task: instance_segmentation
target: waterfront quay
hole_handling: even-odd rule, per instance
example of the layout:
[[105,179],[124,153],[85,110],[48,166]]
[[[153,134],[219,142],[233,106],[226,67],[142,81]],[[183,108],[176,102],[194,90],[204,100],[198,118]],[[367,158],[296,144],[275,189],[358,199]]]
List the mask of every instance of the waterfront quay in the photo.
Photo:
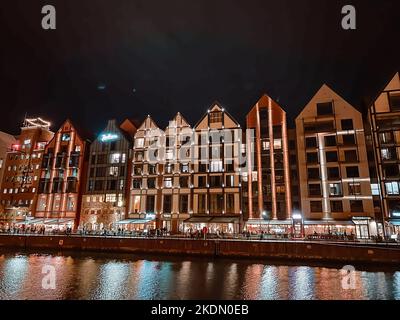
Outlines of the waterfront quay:
[[204,238],[200,239],[169,237],[155,237],[151,238],[137,237],[107,236],[82,235],[74,234],[69,235],[5,234],[0,234],[0,248],[10,248],[22,250],[44,251],[48,250],[89,252],[94,251],[120,253],[132,253],[198,256],[218,258],[254,258],[316,262],[329,262],[345,264],[383,264],[398,265],[400,261],[400,245],[396,243],[348,242],[321,241],[311,240],[283,240],[276,239],[272,240],[238,239],[210,239]]

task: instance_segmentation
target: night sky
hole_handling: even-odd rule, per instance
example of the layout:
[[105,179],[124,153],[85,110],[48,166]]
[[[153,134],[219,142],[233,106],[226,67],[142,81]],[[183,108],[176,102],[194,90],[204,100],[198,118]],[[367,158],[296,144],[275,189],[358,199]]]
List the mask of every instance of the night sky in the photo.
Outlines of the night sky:
[[[66,117],[96,133],[100,132],[109,118],[134,118],[141,122],[150,113],[163,129],[178,110],[193,126],[216,99],[240,122],[244,123],[245,115],[264,92],[282,104],[292,120],[325,81],[354,105],[360,108],[363,100],[372,98],[400,67],[399,33],[400,29],[400,1],[378,0],[351,1],[331,0],[264,0],[164,1],[142,0],[71,0],[67,1],[3,0],[0,6],[0,103],[1,107],[0,130],[17,134],[25,114],[32,117],[40,116],[52,122],[54,132]],[[357,31],[346,31],[341,28],[341,7],[351,3],[357,8]],[[48,31],[41,29],[41,7],[46,4],[55,5],[57,12],[57,30]]]

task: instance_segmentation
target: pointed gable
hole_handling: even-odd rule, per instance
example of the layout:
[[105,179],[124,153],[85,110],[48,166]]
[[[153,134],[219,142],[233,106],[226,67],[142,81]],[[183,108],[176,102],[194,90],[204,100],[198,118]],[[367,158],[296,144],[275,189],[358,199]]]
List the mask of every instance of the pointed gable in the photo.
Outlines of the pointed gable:
[[332,102],[335,114],[339,116],[343,114],[344,116],[347,112],[349,115],[355,112],[359,114],[361,113],[349,103],[342,97],[326,84],[323,84],[322,86],[311,99],[308,103],[296,118],[296,120],[312,117],[316,117],[318,113],[317,112],[317,104]]
[[389,100],[390,95],[391,96],[395,96],[399,98],[396,99],[400,99],[400,80],[399,73],[397,72],[390,81],[385,87],[385,89],[380,92],[378,96],[373,103],[373,105],[375,108],[375,112],[379,113],[390,112],[391,112],[391,104]]
[[273,125],[277,125],[282,123],[286,117],[286,113],[280,105],[274,100],[269,96],[267,94],[263,94],[262,96],[252,108],[249,112],[247,116],[248,122],[248,127],[254,127],[256,124],[256,113],[263,109],[267,109],[271,110],[272,114],[272,119]]
[[240,126],[238,122],[222,107],[220,103],[216,102],[211,105],[211,106],[207,112],[195,126],[195,130],[215,129],[228,128],[236,128]]

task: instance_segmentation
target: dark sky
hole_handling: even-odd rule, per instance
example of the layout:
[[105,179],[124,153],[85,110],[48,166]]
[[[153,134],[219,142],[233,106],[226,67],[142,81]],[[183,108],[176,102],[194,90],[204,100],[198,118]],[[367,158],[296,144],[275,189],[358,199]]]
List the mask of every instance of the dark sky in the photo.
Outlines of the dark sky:
[[[338,0],[242,0],[186,1],[162,0],[66,0],[62,1],[2,0],[0,7],[0,103],[1,107],[0,130],[17,133],[26,112],[29,116],[41,116],[54,122],[53,131],[67,117],[97,134],[104,127],[107,119],[129,117],[141,120],[150,113],[162,128],[180,110],[193,126],[214,100],[220,101],[239,122],[244,123],[244,116],[264,92],[279,101],[292,120],[325,81],[357,107],[364,97],[372,97],[400,67],[399,33],[400,29],[400,1],[378,0],[346,1]],[[346,31],[341,28],[341,7],[346,4],[354,4],[357,10],[357,31]],[[46,31],[41,28],[41,7],[46,4],[55,5],[57,12],[57,31]]]

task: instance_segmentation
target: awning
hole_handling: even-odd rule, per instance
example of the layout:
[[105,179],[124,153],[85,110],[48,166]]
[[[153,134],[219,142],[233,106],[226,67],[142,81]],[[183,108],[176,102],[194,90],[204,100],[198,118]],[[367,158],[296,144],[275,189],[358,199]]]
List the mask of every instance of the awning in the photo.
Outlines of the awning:
[[255,219],[251,219],[253,220],[249,220],[245,223],[248,225],[291,225],[293,221],[289,220],[267,220]]
[[192,217],[190,218],[185,220],[184,223],[209,223],[212,218],[210,217]]
[[115,223],[121,225],[132,224],[145,224],[153,221],[156,219],[124,219],[126,220],[122,220]]
[[239,218],[237,217],[213,217],[210,221],[209,223],[239,223]]
[[314,225],[333,226],[337,225],[341,226],[353,226],[355,222],[347,220],[345,221],[326,220],[310,220],[308,221],[304,221],[304,225]]
[[26,224],[26,225],[31,224],[41,224],[45,221],[44,220],[43,218],[35,218],[37,219],[32,219],[18,222],[17,224],[19,225]]
[[400,226],[400,219],[396,220],[390,220],[389,223],[394,226]]
[[62,218],[58,219],[47,219],[44,223],[44,224],[55,225],[60,225],[67,224],[74,221],[74,219],[72,218]]

